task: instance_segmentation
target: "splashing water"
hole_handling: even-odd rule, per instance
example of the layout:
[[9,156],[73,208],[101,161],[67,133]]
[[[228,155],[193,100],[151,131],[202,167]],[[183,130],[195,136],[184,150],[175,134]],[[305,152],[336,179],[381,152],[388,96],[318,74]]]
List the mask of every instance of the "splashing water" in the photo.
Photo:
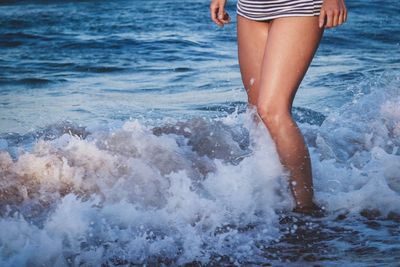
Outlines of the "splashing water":
[[[126,122],[121,129],[110,133],[98,132],[91,133],[84,139],[69,134],[65,134],[53,140],[39,140],[30,152],[21,154],[14,163],[8,153],[1,153],[1,197],[2,223],[7,228],[21,230],[1,233],[2,242],[7,242],[6,263],[39,265],[51,262],[60,263],[64,261],[97,263],[92,259],[111,259],[118,255],[124,260],[137,263],[148,261],[150,257],[179,259],[178,263],[190,259],[209,260],[213,253],[229,254],[233,246],[243,247],[234,254],[246,253],[257,239],[255,233],[268,233],[270,239],[276,236],[277,230],[273,223],[277,216],[273,209],[288,206],[289,200],[284,200],[277,178],[282,174],[271,140],[265,137],[258,140],[257,150],[250,145],[248,131],[233,118],[213,121],[198,118],[160,127],[147,127],[136,121]],[[28,241],[32,244],[22,250],[20,246]],[[31,246],[39,246],[39,253]]]
[[[83,264],[97,266],[103,264],[114,266],[145,263],[150,264],[179,264],[192,263],[215,264],[266,263],[286,261],[315,262],[340,262],[340,254],[346,258],[376,250],[384,254],[400,251],[398,223],[400,210],[400,142],[399,77],[383,76],[386,83],[384,92],[377,85],[365,84],[371,91],[328,116],[321,125],[304,123],[300,124],[310,148],[313,162],[316,199],[328,212],[327,218],[316,219],[290,214],[294,204],[287,186],[286,174],[280,164],[272,141],[264,125],[253,125],[252,110],[215,119],[197,117],[187,120],[166,119],[155,126],[134,120],[125,122],[121,127],[109,131],[101,127],[78,127],[67,124],[64,132],[53,127],[26,151],[11,147],[12,139],[2,139],[3,151],[0,155],[0,196],[1,228],[8,230],[0,232],[1,266],[78,265]],[[359,244],[368,240],[372,245],[361,248]],[[371,233],[362,229],[366,227],[374,229]],[[349,237],[357,235],[357,243]],[[57,134],[50,139],[48,132]],[[364,231],[363,236],[356,234]]]

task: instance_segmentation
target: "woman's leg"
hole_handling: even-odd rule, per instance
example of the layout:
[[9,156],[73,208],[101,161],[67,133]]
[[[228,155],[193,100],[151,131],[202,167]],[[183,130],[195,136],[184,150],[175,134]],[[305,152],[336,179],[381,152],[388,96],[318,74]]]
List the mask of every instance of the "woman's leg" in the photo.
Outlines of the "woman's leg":
[[313,208],[313,187],[310,157],[302,135],[299,129],[291,116],[292,103],[296,92],[307,70],[318,47],[321,38],[324,30],[318,27],[318,16],[311,17],[287,17],[275,19],[271,22],[262,62],[261,77],[257,99],[257,108],[258,113],[268,129],[276,144],[280,160],[290,173],[290,187],[296,202],[296,210],[301,211],[306,211]]
[[242,80],[248,96],[248,103],[256,108],[260,84],[261,71],[268,34],[270,23],[250,20],[238,15],[237,18],[237,34],[238,52],[239,64],[242,77]]

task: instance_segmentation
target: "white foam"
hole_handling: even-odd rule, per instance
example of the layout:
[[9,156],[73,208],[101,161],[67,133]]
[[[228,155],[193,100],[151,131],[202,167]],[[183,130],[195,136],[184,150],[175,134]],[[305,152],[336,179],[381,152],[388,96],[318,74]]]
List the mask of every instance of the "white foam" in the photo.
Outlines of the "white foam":
[[[109,132],[94,127],[91,134],[85,139],[65,134],[51,141],[42,140],[33,145],[32,150],[22,154],[14,162],[7,152],[0,153],[0,227],[8,231],[0,231],[0,266],[78,265],[86,263],[99,265],[112,259],[128,263],[157,262],[157,257],[173,259],[178,265],[196,260],[206,263],[216,254],[230,256],[232,260],[257,258],[259,245],[279,237],[277,210],[291,210],[293,201],[273,143],[264,126],[253,126],[251,111],[218,119],[195,118],[187,121],[166,121],[156,127],[135,121],[127,121],[120,127]],[[301,127],[309,143],[313,165],[316,200],[330,212],[346,210],[354,215],[364,209],[377,209],[384,215],[390,212],[400,212],[400,143],[399,132],[400,122],[398,78],[387,78],[388,84],[384,89],[371,87],[371,93],[329,115],[321,127],[302,123]]]
[[375,209],[386,215],[391,211],[400,213],[400,155],[399,151],[400,141],[398,131],[400,123],[400,114],[399,77],[390,75],[381,77],[386,83],[384,88],[370,86],[371,93],[361,97],[356,101],[341,108],[337,112],[330,114],[321,127],[315,133],[315,126],[310,130],[314,135],[316,146],[311,149],[314,166],[316,193],[319,200],[331,210],[339,210],[343,209],[358,212],[364,209]]
[[[110,133],[98,131],[85,139],[65,134],[52,141],[38,141],[30,152],[21,154],[14,163],[6,152],[1,154],[2,192],[12,191],[7,201],[12,206],[7,206],[9,215],[22,213],[26,219],[11,220],[7,216],[0,220],[2,224],[23,228],[26,234],[15,238],[16,242],[8,242],[9,235],[1,236],[2,251],[10,251],[2,258],[4,266],[16,263],[15,259],[27,259],[21,265],[60,264],[68,261],[78,264],[82,262],[98,263],[118,255],[131,262],[141,263],[152,256],[178,258],[181,263],[194,259],[208,261],[212,253],[232,253],[232,241],[246,251],[255,246],[250,227],[246,233],[239,233],[236,228],[256,224],[269,236],[260,238],[264,240],[275,237],[277,233],[275,209],[290,207],[291,201],[284,186],[279,181],[282,171],[271,140],[263,128],[253,129],[255,147],[248,146],[241,149],[235,140],[244,124],[249,123],[248,114],[236,115],[215,121],[193,120],[172,129],[182,129],[187,138],[177,133],[153,135],[152,128],[135,121],[127,122],[119,129]],[[20,242],[35,244],[46,242],[34,252],[20,249]],[[209,132],[214,132],[213,139],[209,139]],[[20,208],[29,203],[29,209]],[[18,231],[11,231],[13,235],[18,235]],[[40,258],[41,253],[48,255]],[[33,224],[27,223],[31,219]]]

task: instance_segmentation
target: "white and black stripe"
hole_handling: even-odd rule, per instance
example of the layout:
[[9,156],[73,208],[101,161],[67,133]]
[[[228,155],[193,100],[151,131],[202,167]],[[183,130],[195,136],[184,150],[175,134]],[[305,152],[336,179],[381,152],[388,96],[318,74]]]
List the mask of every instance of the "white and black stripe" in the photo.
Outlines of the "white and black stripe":
[[237,5],[237,11],[238,15],[254,20],[268,20],[280,17],[295,16],[319,16],[323,0],[238,0]]

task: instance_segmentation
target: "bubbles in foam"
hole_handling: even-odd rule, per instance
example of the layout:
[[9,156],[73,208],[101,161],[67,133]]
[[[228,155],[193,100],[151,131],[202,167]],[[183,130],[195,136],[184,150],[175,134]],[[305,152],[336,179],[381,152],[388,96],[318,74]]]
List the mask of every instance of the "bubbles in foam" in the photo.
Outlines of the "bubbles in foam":
[[[400,139],[397,130],[400,124],[400,114],[398,102],[400,104],[399,87],[399,77],[388,74],[381,77],[386,82],[385,88],[369,87],[372,92],[360,98],[356,102],[345,106],[329,116],[313,136],[315,144],[312,149],[315,176],[315,183],[318,198],[331,209],[336,210],[345,209],[358,212],[364,209],[379,209],[384,215],[392,211],[400,212],[400,193],[398,186],[400,179],[400,155],[399,151]],[[309,133],[316,128],[305,130]]]

